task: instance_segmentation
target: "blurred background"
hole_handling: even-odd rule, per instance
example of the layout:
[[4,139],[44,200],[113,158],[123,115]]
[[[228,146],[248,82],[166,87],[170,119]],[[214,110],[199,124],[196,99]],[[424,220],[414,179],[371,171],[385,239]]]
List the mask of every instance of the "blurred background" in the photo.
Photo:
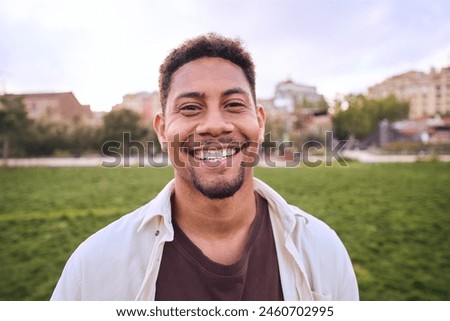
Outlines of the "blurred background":
[[[7,105],[22,104],[25,110],[17,119],[15,124],[3,119],[1,152],[4,158],[29,156],[78,156],[97,153],[105,140],[121,140],[123,131],[130,131],[134,139],[144,142],[154,140],[151,124],[154,114],[160,110],[158,92],[158,68],[170,50],[188,38],[209,32],[215,32],[231,37],[239,37],[253,54],[257,70],[257,97],[269,113],[267,130],[272,134],[265,147],[274,142],[293,141],[297,150],[310,140],[324,142],[324,132],[333,129],[336,138],[350,140],[346,148],[359,149],[384,146],[383,152],[442,154],[442,149],[448,152],[450,100],[450,23],[447,15],[450,5],[445,0],[425,1],[417,0],[373,1],[369,0],[279,1],[140,1],[34,1],[0,1],[0,90],[3,114],[8,112]],[[160,152],[156,144],[150,153]],[[359,154],[350,153],[348,157],[359,158]],[[386,120],[381,129],[379,123]]]
[[[353,260],[363,300],[448,300],[450,284],[449,264],[450,104],[450,2],[443,0],[360,0],[186,1],[102,0],[96,1],[0,0],[0,287],[0,300],[47,300],[68,257],[80,242],[98,229],[151,199],[165,185],[172,175],[151,125],[155,113],[159,112],[158,68],[170,50],[188,38],[210,32],[240,38],[253,55],[257,74],[257,99],[267,110],[266,137],[255,174],[267,181],[292,203],[324,220],[336,230],[346,245]],[[119,155],[119,167],[112,169],[101,165]],[[115,150],[108,149],[104,142],[119,142]],[[122,164],[130,158],[131,169]],[[338,145],[339,158],[332,151]],[[315,156],[319,163],[304,156]]]

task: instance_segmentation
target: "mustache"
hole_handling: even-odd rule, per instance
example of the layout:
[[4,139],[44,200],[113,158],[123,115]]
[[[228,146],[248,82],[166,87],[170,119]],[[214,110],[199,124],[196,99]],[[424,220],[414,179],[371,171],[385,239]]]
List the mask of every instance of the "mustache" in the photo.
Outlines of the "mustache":
[[177,150],[184,150],[185,152],[192,153],[199,150],[210,151],[215,151],[225,149],[242,149],[252,147],[256,148],[260,145],[258,141],[254,141],[248,140],[244,137],[222,136],[216,138],[212,137],[202,138],[202,137],[195,139],[194,135],[187,136],[187,139],[181,140],[179,135],[175,135],[174,139],[171,141],[166,143],[164,149],[171,148]]

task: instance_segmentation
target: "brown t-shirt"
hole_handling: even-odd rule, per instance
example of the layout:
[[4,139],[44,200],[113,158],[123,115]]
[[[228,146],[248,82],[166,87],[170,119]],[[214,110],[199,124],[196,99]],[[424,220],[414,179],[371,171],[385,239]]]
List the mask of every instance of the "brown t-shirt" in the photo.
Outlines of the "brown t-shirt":
[[183,232],[173,221],[175,233],[174,241],[165,244],[159,273],[156,286],[156,300],[196,300],[200,301],[209,300],[258,300],[262,301],[277,300],[283,300],[276,251],[268,209],[267,201],[257,194],[257,210],[255,218],[250,229],[249,236],[242,256],[238,261],[230,265],[223,265],[209,259]]

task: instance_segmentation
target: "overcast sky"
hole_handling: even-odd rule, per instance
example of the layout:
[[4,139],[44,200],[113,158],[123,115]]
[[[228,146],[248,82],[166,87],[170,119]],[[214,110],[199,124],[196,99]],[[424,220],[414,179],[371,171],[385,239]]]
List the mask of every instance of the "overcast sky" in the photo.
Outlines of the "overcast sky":
[[123,94],[157,90],[158,68],[169,51],[187,38],[213,31],[228,36],[241,38],[254,56],[257,72],[257,94],[261,99],[273,96],[275,84],[288,78],[300,83],[317,86],[318,92],[333,100],[336,93],[365,92],[367,87],[395,74],[413,69],[428,72],[431,66],[440,67],[450,65],[450,0],[322,0],[236,1],[230,0],[214,1],[90,0],[13,0],[0,0],[0,92],[16,93],[62,91],[72,91],[82,104],[90,104],[94,111],[108,111],[113,105],[121,102]]

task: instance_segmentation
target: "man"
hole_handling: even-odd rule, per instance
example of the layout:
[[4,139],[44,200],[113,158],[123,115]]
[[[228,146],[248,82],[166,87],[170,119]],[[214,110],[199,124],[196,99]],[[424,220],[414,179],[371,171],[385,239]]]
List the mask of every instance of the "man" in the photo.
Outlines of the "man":
[[154,126],[161,144],[168,152],[174,168],[174,178],[155,199],[134,212],[123,217],[92,236],[81,245],[70,258],[52,296],[56,300],[358,300],[358,293],[356,279],[348,254],[336,234],[322,222],[297,208],[287,204],[283,198],[268,186],[253,176],[253,166],[259,144],[263,139],[265,119],[264,109],[256,104],[254,66],[251,57],[238,40],[231,40],[212,33],[189,40],[171,52],[160,68],[160,90],[162,113],[155,117]]

